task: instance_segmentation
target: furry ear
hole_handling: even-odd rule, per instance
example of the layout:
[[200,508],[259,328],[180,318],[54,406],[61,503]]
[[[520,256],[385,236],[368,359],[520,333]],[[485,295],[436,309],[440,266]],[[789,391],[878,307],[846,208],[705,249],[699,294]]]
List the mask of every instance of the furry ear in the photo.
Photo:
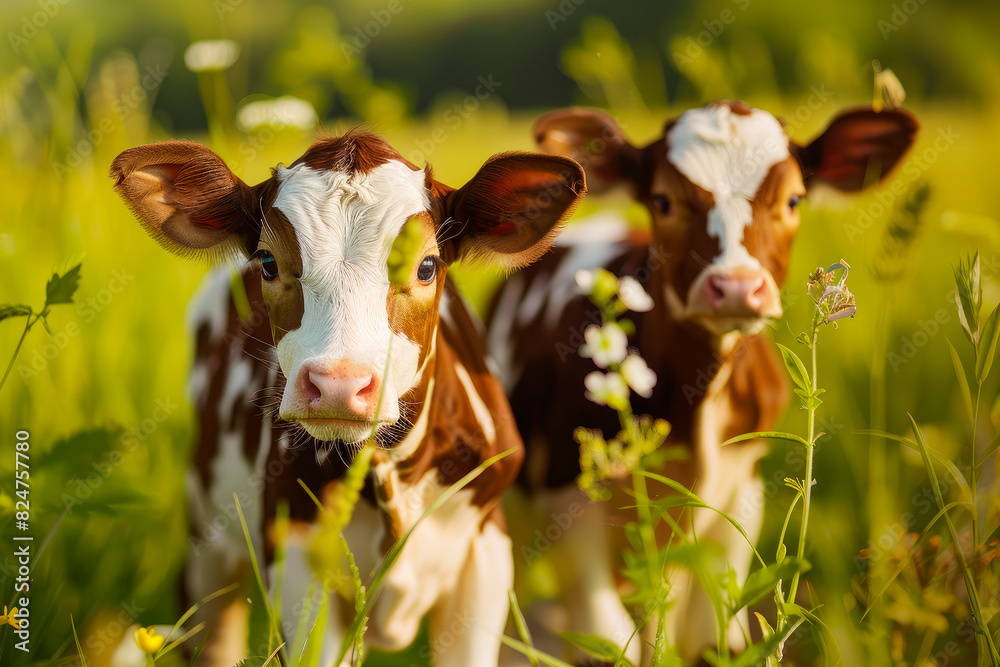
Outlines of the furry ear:
[[115,181],[114,187],[150,235],[167,250],[182,255],[206,253],[216,257],[234,250],[249,254],[256,247],[260,232],[260,214],[254,190],[238,178],[218,155],[206,147],[190,141],[170,141],[128,149],[120,154],[111,164],[110,175]]
[[821,135],[805,147],[791,146],[800,163],[807,188],[821,181],[843,192],[857,192],[878,181],[870,179],[874,174],[879,182],[888,175],[913,144],[919,125],[912,113],[900,109],[877,112],[869,107],[843,113],[835,118]]
[[445,194],[444,215],[452,221],[443,230],[443,241],[452,247],[448,262],[463,258],[477,259],[509,269],[524,267],[536,260],[547,251],[586,189],[585,173],[575,161],[562,157],[523,152],[498,154],[486,162],[472,179],[463,187]]
[[546,113],[535,122],[533,132],[538,148],[545,152],[574,159],[584,168],[590,192],[597,193],[604,192],[619,184],[635,184],[642,162],[642,151],[628,142],[618,124],[607,114],[601,111],[583,108],[571,108]]

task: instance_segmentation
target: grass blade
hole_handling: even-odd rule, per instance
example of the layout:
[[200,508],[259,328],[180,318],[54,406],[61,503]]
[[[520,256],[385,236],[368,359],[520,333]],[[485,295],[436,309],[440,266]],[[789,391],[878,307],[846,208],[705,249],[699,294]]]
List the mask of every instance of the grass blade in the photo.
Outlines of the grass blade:
[[979,351],[976,363],[976,375],[977,379],[980,384],[985,380],[989,373],[993,364],[997,343],[1000,326],[998,326],[998,313],[1000,313],[1000,304],[999,303],[987,319],[981,334]]
[[[525,619],[519,606],[515,592],[512,590],[508,592],[511,612],[517,630],[520,637],[528,646],[533,648],[533,641]],[[532,655],[527,656],[532,667],[539,667],[538,658]]]
[[965,371],[957,351],[951,341],[946,337],[947,342],[950,350],[950,354],[956,377],[958,380],[959,387],[967,413],[968,419],[973,420],[973,409],[970,389]]
[[544,653],[515,639],[502,635],[500,638],[502,643],[530,658],[532,658],[551,667],[574,667],[564,661]]
[[724,446],[750,440],[759,439],[772,439],[789,441],[809,447],[808,441],[797,435],[789,433],[776,431],[762,431],[756,432],[748,433],[733,437],[719,445]]
[[251,538],[246,520],[237,494],[235,492],[233,495],[241,525],[248,548],[253,572],[262,596],[262,601],[268,616],[269,624],[269,638],[268,645],[269,649],[274,645],[275,637],[280,635],[280,631],[269,600],[267,590],[262,578],[254,547]]
[[947,512],[956,507],[961,506],[971,507],[973,512],[975,512],[975,504],[968,502],[956,501],[947,505],[934,516],[921,532],[911,548],[907,552],[906,556],[902,561],[893,574],[891,574],[883,586],[876,595],[868,600],[868,606],[861,618],[862,622],[874,605],[885,593],[898,576],[902,573],[918,547],[920,543],[927,535],[938,520],[944,516]]
[[[955,464],[938,451],[928,448],[929,454],[943,466],[949,473],[956,483],[963,491],[967,496],[972,497],[970,486]],[[915,442],[904,437],[884,431],[876,430],[858,430],[853,433],[860,435],[867,435],[880,437],[900,443],[919,452],[921,450]]]
[[81,647],[76,629],[74,620],[72,614],[70,615],[71,627],[73,636],[80,659],[83,667],[87,667],[87,663],[86,658],[83,652]]

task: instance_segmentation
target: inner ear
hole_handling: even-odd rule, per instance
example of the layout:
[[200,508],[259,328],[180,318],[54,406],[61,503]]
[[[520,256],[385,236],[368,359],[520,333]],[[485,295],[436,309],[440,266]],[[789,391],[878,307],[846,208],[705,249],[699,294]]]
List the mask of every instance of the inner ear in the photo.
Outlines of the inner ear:
[[561,223],[567,218],[586,189],[586,181],[582,168],[575,161],[565,158],[534,153],[508,153],[492,157],[467,185],[445,196],[445,215],[453,222],[446,226],[442,239],[445,259],[450,262],[460,258],[478,259],[510,269],[521,267],[531,263],[548,249],[561,229]]
[[793,144],[790,148],[799,160],[807,188],[820,181],[844,192],[855,192],[884,179],[899,162],[913,144],[919,125],[915,117],[907,111],[899,109],[876,112],[869,107],[843,113],[833,120],[825,131],[807,146],[799,147]]
[[193,142],[173,141],[132,148],[121,153],[112,163],[110,174],[115,181],[115,189],[128,205],[149,234],[164,247],[177,254],[209,254],[214,257],[224,256],[234,251],[247,254],[255,248],[260,232],[259,194],[268,189],[269,180],[256,188],[251,188],[234,174],[220,157],[206,147]]

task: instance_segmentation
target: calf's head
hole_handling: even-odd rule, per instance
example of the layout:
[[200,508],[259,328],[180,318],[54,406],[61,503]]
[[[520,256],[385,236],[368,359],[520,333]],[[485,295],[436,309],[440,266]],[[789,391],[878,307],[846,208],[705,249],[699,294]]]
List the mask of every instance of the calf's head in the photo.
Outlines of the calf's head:
[[812,186],[823,183],[845,192],[857,191],[885,177],[912,144],[918,126],[913,116],[902,110],[859,109],[840,114],[819,137],[804,147],[790,141],[782,124],[771,114],[739,102],[724,101],[688,111],[666,124],[663,136],[644,148],[631,145],[616,122],[602,112],[586,109],[560,110],[544,115],[535,123],[535,139],[543,151],[575,158],[585,167],[591,193],[623,184],[650,210],[653,242],[670,252],[665,269],[664,297],[675,320],[693,320],[715,335],[738,330],[749,335],[761,331],[768,319],[782,316],[779,288],[786,275],[791,245],[799,225],[798,203]]
[[[471,257],[514,269],[526,265],[544,253],[558,233],[558,227],[585,190],[583,171],[573,160],[549,155],[512,152],[492,157],[467,184],[456,190],[433,179],[430,168],[415,168],[379,137],[362,132],[317,142],[288,167],[277,166],[269,179],[252,187],[239,180],[216,153],[194,142],[174,141],[133,148],[118,155],[111,168],[115,187],[149,233],[166,248],[180,254],[243,255],[258,264],[277,356],[286,380],[279,411],[282,419],[298,422],[316,439],[356,442],[367,436],[375,424],[385,428],[400,420],[400,403],[417,400],[426,384],[424,369],[432,354],[446,267],[460,258]],[[394,241],[408,222],[417,227],[421,251],[407,283],[401,286],[389,283],[387,263]]]

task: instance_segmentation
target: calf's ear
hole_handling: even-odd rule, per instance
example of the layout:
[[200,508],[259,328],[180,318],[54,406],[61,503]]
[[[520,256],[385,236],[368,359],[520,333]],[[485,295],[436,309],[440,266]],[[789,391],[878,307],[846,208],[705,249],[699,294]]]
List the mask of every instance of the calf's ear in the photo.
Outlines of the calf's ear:
[[913,114],[901,109],[876,111],[869,107],[846,112],[837,116],[820,136],[803,148],[792,144],[792,151],[799,160],[807,188],[823,182],[843,192],[857,192],[884,179],[899,162],[913,144],[919,125]]
[[510,270],[526,266],[536,260],[549,249],[577,203],[586,191],[586,178],[580,165],[568,158],[524,152],[498,154],[488,160],[468,183],[458,190],[440,191],[445,221],[438,234],[448,262],[464,258],[483,261]]
[[114,187],[150,235],[166,249],[180,255],[203,254],[219,257],[233,251],[251,253],[256,247],[260,232],[260,216],[254,190],[236,176],[219,156],[205,146],[190,141],[170,141],[131,148],[121,153],[112,163],[109,174],[115,181]]
[[535,122],[533,133],[538,147],[541,151],[574,159],[584,168],[590,192],[599,194],[619,185],[633,186],[638,179],[642,162],[642,151],[629,143],[620,127],[608,114],[598,110],[583,108],[570,108],[546,113]]

